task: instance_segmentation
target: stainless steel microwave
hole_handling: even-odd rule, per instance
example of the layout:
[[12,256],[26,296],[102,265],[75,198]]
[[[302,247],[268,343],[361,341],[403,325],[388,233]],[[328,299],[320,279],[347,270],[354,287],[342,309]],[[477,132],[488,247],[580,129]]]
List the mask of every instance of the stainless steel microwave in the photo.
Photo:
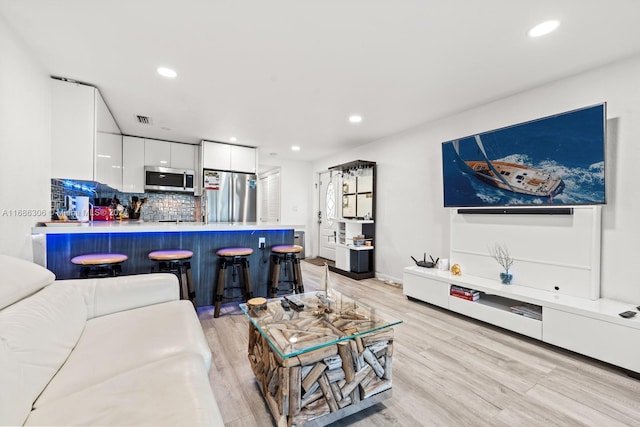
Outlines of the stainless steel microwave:
[[152,166],[145,166],[145,191],[187,192],[194,193],[194,170],[189,170]]

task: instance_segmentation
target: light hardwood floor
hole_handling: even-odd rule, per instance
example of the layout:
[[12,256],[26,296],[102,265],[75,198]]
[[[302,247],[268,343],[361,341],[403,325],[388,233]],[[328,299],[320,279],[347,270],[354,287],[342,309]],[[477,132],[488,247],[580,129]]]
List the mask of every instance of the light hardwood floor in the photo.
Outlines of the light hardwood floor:
[[[337,426],[538,426],[547,425],[576,426],[640,426],[640,381],[628,377],[618,368],[422,303],[407,300],[401,289],[374,279],[355,281],[331,272],[331,280],[336,290],[359,299],[404,322],[395,328],[393,398],[333,424]],[[247,357],[248,322],[235,303],[224,305],[221,316],[214,320],[212,308],[199,308],[199,315],[213,354],[210,380],[226,426],[270,426],[274,423],[255,381]],[[306,291],[317,290],[324,268],[301,262]]]

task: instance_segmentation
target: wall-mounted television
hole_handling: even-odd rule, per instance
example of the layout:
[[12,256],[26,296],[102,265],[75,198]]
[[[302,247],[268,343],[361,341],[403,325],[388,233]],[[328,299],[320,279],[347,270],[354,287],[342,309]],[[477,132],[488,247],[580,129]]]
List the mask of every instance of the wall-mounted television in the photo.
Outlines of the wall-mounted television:
[[544,206],[569,205],[593,205],[605,203],[605,163],[606,103],[595,105],[503,128],[469,136],[442,143],[444,207]]

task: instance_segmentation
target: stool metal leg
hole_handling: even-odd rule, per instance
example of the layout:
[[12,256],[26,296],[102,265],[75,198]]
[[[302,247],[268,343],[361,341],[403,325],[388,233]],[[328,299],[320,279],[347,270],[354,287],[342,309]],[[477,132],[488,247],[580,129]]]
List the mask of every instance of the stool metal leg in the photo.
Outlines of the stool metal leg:
[[294,256],[292,261],[293,263],[294,270],[294,274],[295,292],[298,293],[304,293],[304,289],[303,282],[300,265],[300,260],[296,257],[298,256]]
[[196,305],[196,298],[191,269],[190,262],[185,262],[184,265],[185,265],[187,285],[188,294],[188,298],[190,299],[194,306],[195,309]]
[[217,286],[215,301],[214,318],[218,318],[220,313],[220,309],[222,301],[224,289],[224,285],[226,274],[227,263],[225,259],[221,259],[220,263]]
[[181,263],[178,263],[178,273],[180,284],[180,298],[183,299],[187,299],[188,297],[188,284],[185,266]]
[[247,301],[253,297],[252,290],[250,275],[249,262],[246,258],[242,259],[243,270],[245,289],[245,301]]
[[273,298],[277,297],[280,269],[280,259],[278,256],[274,256],[273,259],[273,265],[271,292],[271,298]]

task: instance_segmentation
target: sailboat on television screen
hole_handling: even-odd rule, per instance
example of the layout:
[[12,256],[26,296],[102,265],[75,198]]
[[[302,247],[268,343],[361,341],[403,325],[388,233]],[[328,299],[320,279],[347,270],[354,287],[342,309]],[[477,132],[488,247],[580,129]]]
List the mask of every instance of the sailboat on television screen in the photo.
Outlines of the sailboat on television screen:
[[466,161],[460,157],[459,140],[453,140],[453,145],[458,165],[462,171],[488,184],[501,189],[517,193],[541,197],[552,197],[560,193],[564,188],[564,183],[562,179],[544,171],[520,164],[507,162],[489,160],[479,135],[475,135],[475,140],[479,150],[482,154],[483,159]]

